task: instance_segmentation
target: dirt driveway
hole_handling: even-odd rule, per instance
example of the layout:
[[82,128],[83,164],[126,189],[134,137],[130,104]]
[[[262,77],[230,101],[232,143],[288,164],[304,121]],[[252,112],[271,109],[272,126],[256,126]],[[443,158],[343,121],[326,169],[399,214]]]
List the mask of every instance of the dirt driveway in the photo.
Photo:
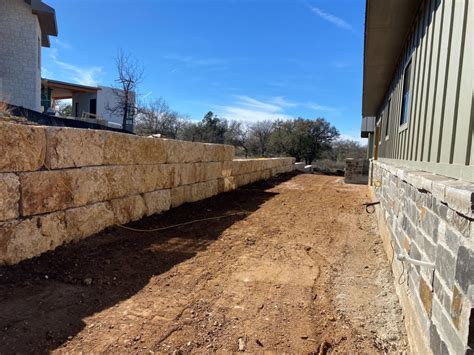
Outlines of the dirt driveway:
[[393,288],[389,265],[376,232],[375,219],[360,205],[369,200],[367,186],[344,185],[341,178],[307,174],[285,176],[192,204],[128,225],[140,229],[150,229],[198,219],[247,211],[249,215],[235,215],[216,220],[206,221],[161,232],[145,233],[133,232],[115,227],[87,240],[65,247],[14,267],[0,268],[0,353],[85,352],[143,353],[164,352],[170,353],[247,351],[252,352],[272,351],[298,353],[354,352],[373,353],[406,349],[403,319]]

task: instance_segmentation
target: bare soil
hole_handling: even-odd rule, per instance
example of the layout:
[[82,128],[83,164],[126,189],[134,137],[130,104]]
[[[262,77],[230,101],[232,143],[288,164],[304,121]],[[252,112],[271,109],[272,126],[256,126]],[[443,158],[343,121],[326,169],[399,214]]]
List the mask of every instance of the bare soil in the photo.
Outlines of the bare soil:
[[407,347],[402,314],[395,295],[388,261],[383,251],[373,216],[367,214],[361,204],[369,200],[367,186],[345,185],[341,178],[310,174],[298,175],[291,174],[178,208],[131,224],[132,228],[151,229],[199,219],[248,211],[249,215],[238,215],[187,225],[162,232],[142,233],[114,227],[84,241],[66,246],[15,266],[0,268],[0,353],[94,352],[133,353],[188,353],[245,351],[252,352],[326,353],[330,352],[373,353],[405,351]]

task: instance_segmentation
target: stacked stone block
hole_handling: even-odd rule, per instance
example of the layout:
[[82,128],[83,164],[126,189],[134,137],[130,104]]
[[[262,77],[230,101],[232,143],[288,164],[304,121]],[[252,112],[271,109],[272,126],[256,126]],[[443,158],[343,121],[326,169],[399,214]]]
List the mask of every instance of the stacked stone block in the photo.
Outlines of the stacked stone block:
[[473,314],[474,296],[474,191],[474,185],[442,176],[374,161],[372,165],[373,187],[380,204],[379,219],[388,227],[395,256],[399,254],[405,254],[411,258],[432,263],[436,267],[416,266],[406,262],[402,265],[396,258],[392,265],[398,274],[405,270],[399,291],[408,295],[416,318],[419,322],[424,339],[434,354],[462,354],[470,352],[474,346],[474,318]]
[[344,178],[345,182],[351,184],[368,184],[369,166],[370,164],[368,159],[358,159],[348,158],[346,160],[346,164]]
[[0,130],[0,264],[12,264],[53,249],[62,244],[87,237],[115,224],[124,224],[190,202],[195,202],[258,180],[267,179],[277,174],[293,170],[294,158],[234,160],[234,147],[230,146],[141,137],[104,131],[84,130],[68,128],[36,127],[2,123]]

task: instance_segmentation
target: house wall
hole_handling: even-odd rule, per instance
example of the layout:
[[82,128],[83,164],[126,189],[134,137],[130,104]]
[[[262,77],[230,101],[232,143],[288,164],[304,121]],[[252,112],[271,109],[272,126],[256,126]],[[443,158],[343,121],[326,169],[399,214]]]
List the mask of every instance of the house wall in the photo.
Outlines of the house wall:
[[113,108],[118,104],[119,100],[113,89],[109,87],[105,87],[101,86],[97,96],[98,96],[97,107],[98,115],[99,115],[108,121],[113,122],[122,126],[123,124],[123,117],[118,113],[114,113],[110,112],[107,108],[109,107]]
[[0,100],[15,105],[38,111],[40,110],[41,96],[41,65],[40,61],[41,53],[41,30],[37,16],[32,14],[32,10],[30,5],[26,4],[24,0],[0,0]]
[[[391,86],[379,111],[378,119],[381,124],[381,134],[378,154],[381,161],[402,163],[406,166],[412,167],[474,182],[474,147],[472,143],[474,119],[474,1],[466,0],[426,0],[409,35]],[[404,73],[405,68],[411,60],[411,90],[408,121],[406,125],[400,126]],[[387,104],[391,98],[390,111]],[[388,123],[388,136],[385,135]]]
[[0,123],[0,238],[0,264],[12,264],[54,249],[60,245],[87,237],[115,224],[125,224],[143,217],[162,212],[185,203],[201,200],[280,173],[292,171],[294,167],[294,158],[234,160],[234,147],[230,146],[141,137],[111,132],[68,128],[42,127]]
[[[72,102],[73,114],[77,117],[81,117],[84,112],[90,112],[90,100],[93,99],[97,99],[98,94],[94,93],[77,93],[73,95]],[[76,103],[80,104],[79,105],[79,112],[76,114],[75,110],[76,106]]]

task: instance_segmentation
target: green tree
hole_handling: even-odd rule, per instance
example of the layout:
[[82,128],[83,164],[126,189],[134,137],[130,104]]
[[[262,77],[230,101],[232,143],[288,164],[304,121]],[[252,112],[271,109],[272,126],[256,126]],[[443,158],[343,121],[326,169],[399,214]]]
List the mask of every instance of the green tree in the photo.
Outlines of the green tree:
[[272,137],[272,145],[275,151],[280,154],[286,154],[294,157],[298,160],[304,160],[306,164],[311,164],[313,160],[320,157],[323,153],[330,150],[333,142],[339,135],[338,130],[323,118],[312,120],[301,118],[284,121],[277,121],[275,124],[275,131]]

